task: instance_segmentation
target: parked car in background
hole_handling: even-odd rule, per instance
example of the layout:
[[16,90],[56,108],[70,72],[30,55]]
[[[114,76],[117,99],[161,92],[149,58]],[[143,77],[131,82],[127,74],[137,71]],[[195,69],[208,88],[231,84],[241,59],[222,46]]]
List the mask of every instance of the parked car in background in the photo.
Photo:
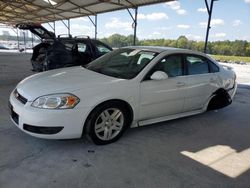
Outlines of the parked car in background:
[[57,38],[54,33],[49,31],[40,24],[28,23],[24,23],[22,24],[17,24],[16,27],[23,30],[29,30],[34,34],[41,39],[41,43],[37,45],[33,48],[33,52],[31,60],[31,63],[34,71],[39,71],[37,72],[48,70],[60,68],[64,67],[68,67],[80,65],[85,65],[89,63],[95,59],[113,50],[112,48],[98,40],[92,39],[86,36],[73,37],[70,35],[59,35]]
[[10,49],[4,46],[5,45],[0,44],[0,49],[8,50]]
[[154,47],[147,47],[127,47],[115,50],[91,62],[85,67],[80,66],[49,71],[31,76],[21,81],[10,95],[10,101],[11,117],[14,123],[23,131],[31,135],[42,138],[53,139],[62,139],[79,138],[83,135],[87,135],[95,144],[107,144],[115,141],[121,137],[126,128],[142,126],[154,123],[201,113],[209,110],[221,108],[230,105],[237,89],[236,76],[232,70],[222,66],[210,57],[202,53],[181,49]]

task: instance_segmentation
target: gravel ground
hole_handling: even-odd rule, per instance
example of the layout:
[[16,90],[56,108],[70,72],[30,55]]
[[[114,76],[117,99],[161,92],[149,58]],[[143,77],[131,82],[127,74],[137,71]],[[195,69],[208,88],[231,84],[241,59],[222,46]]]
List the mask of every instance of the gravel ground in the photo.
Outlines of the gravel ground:
[[220,64],[232,67],[235,72],[236,72],[237,78],[237,82],[243,84],[250,85],[250,63],[245,65],[234,64],[228,63],[220,63]]

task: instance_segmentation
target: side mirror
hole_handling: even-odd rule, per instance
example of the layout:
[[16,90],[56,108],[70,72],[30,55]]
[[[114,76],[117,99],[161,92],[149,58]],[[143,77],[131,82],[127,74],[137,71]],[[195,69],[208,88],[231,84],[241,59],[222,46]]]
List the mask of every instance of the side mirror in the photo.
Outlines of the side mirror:
[[165,72],[161,71],[157,71],[153,73],[150,78],[153,80],[164,80],[168,78],[168,76]]

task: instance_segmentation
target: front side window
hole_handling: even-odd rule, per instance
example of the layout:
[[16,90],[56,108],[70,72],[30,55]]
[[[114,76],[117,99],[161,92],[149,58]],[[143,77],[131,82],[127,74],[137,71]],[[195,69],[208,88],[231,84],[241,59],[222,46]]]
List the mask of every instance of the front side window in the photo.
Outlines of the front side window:
[[111,51],[110,49],[101,44],[97,44],[96,46],[99,52],[99,53],[103,54],[107,53]]
[[213,73],[219,72],[219,67],[215,64],[209,60],[208,61],[210,68],[210,72]]
[[188,73],[189,75],[204,74],[209,73],[209,66],[207,60],[205,58],[193,55],[187,55],[186,57],[186,61],[188,69]]
[[183,71],[182,56],[180,55],[171,55],[164,58],[159,62],[157,64],[153,69],[153,72],[157,71],[161,71],[165,72],[168,76],[169,77],[175,77],[183,75]]
[[120,78],[127,79],[131,79],[138,75],[141,71],[153,58],[157,56],[156,52],[149,51],[137,49],[131,49],[125,48],[123,49],[119,49],[109,53],[95,60],[89,64],[86,68],[93,71],[110,76]]

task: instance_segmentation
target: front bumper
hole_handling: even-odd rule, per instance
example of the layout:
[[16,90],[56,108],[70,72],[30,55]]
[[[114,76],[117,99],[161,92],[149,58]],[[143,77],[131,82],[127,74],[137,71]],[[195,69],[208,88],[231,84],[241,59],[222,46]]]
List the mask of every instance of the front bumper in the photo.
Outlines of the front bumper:
[[71,109],[56,110],[42,109],[31,107],[31,101],[24,104],[17,100],[11,92],[9,103],[10,109],[11,118],[18,128],[24,132],[30,135],[41,138],[52,139],[62,139],[81,138],[82,134],[84,123],[90,111],[90,108],[77,108],[77,105],[75,108]]

